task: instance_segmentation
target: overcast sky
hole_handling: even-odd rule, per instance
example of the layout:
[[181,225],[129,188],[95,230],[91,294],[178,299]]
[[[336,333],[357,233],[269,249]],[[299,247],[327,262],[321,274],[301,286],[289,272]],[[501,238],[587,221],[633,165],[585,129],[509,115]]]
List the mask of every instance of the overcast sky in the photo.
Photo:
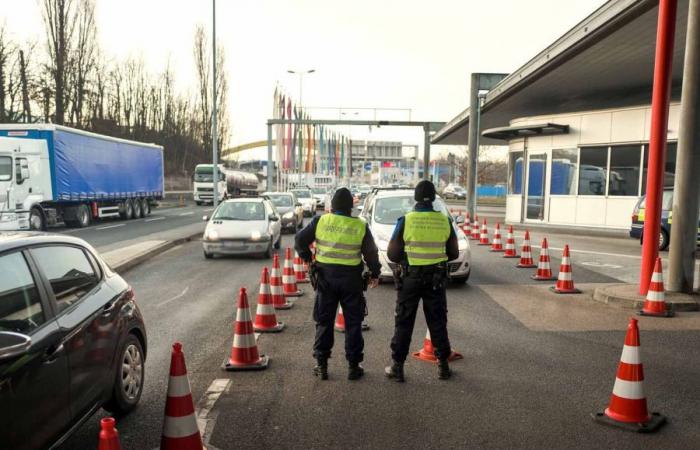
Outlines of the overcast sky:
[[[296,99],[299,95],[298,78],[287,73],[287,69],[316,69],[304,80],[303,100],[306,107],[348,107],[346,117],[371,118],[370,113],[354,114],[350,107],[411,108],[414,120],[448,121],[468,105],[468,79],[471,72],[512,72],[605,2],[600,0],[227,0],[217,0],[217,37],[226,50],[230,90],[229,105],[232,128],[230,143],[235,145],[266,138],[265,120],[271,116],[273,91],[277,81]],[[142,56],[151,71],[161,71],[169,59],[175,70],[177,81],[183,89],[193,87],[195,77],[192,54],[192,40],[196,23],[211,27],[211,0],[97,0],[97,21],[100,44],[109,57]],[[34,39],[45,42],[38,0],[0,0],[0,16],[15,39]],[[355,138],[398,140],[413,144],[422,143],[422,131],[408,131],[394,128],[373,131],[371,136],[365,128],[349,133]],[[408,119],[408,112],[384,112],[381,118]],[[330,111],[310,110],[315,119],[327,117]]]

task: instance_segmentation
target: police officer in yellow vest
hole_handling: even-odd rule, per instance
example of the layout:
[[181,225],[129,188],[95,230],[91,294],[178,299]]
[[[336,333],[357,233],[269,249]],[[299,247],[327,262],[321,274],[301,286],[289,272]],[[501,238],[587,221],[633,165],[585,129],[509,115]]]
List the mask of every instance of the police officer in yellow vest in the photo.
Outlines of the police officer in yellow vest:
[[430,181],[424,180],[416,185],[414,196],[416,203],[413,210],[398,220],[387,250],[388,259],[404,268],[403,281],[398,290],[395,315],[395,331],[391,344],[393,364],[385,370],[387,377],[399,382],[404,382],[404,373],[403,366],[408,353],[419,302],[423,299],[423,309],[439,364],[439,379],[448,379],[451,375],[447,359],[451,353],[447,330],[447,312],[445,287],[447,271],[447,261],[457,259],[459,254],[457,237],[448,217],[443,213],[434,211],[432,203],[436,196],[435,187]]
[[349,367],[348,379],[355,380],[363,376],[364,371],[360,364],[363,359],[364,343],[361,330],[365,309],[363,290],[363,271],[365,262],[370,270],[369,287],[376,287],[381,269],[377,248],[368,226],[360,219],[352,217],[353,197],[348,189],[340,188],[334,194],[331,205],[332,213],[316,217],[295,236],[295,248],[302,259],[308,263],[313,258],[309,247],[315,240],[316,246],[316,268],[319,278],[317,285],[313,316],[316,323],[316,333],[314,347],[314,355],[317,361],[314,374],[324,380],[328,378],[327,360],[330,356],[334,341],[334,325],[338,303],[342,307],[345,323],[345,352]]

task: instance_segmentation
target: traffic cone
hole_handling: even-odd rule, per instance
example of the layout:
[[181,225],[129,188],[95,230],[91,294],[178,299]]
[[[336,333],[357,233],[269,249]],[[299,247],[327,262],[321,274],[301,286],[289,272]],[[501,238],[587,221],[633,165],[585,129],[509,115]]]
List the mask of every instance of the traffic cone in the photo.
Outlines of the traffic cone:
[[657,258],[645,301],[643,308],[638,314],[645,316],[664,317],[672,317],[674,314],[673,310],[669,309],[665,301],[665,290],[663,280],[662,265],[661,258]]
[[555,280],[552,273],[550,265],[550,260],[548,252],[548,248],[547,239],[543,238],[536,274],[531,277],[533,280],[542,281],[548,281]]
[[287,247],[285,254],[285,258],[282,276],[283,286],[283,295],[286,297],[298,297],[303,295],[303,291],[297,288],[291,252],[291,248]]
[[308,283],[309,281],[305,268],[305,265],[300,257],[296,251],[294,253],[293,269],[294,267],[295,279],[296,283]]
[[469,238],[471,234],[471,222],[469,212],[467,212],[465,217],[465,221],[462,227],[462,229],[466,237]]
[[475,214],[475,218],[474,220],[472,232],[470,238],[473,240],[478,240],[480,236],[480,232],[478,215]]
[[343,307],[339,305],[335,323],[334,326],[335,331],[337,331],[343,333],[345,332],[345,322],[343,313],[342,308]]
[[[412,356],[418,359],[425,361],[437,363],[438,360],[434,352],[434,347],[432,343],[429,329],[427,329],[425,337],[423,347],[420,351],[412,353]],[[448,361],[454,361],[463,358],[463,355],[453,350],[448,358]]]
[[273,261],[271,273],[271,280],[270,287],[273,304],[275,309],[282,310],[290,309],[295,305],[289,302],[285,297],[283,293],[283,287],[282,278],[280,272],[278,254],[273,254]]
[[482,246],[490,244],[489,240],[487,222],[486,218],[484,218],[481,229],[479,242],[478,245]]
[[523,243],[520,261],[517,265],[518,268],[532,268],[537,267],[532,257],[530,239],[529,231],[526,229]]
[[269,357],[265,355],[259,355],[248,303],[246,290],[243,286],[240,290],[238,299],[236,320],[234,328],[234,335],[230,358],[221,367],[228,371],[251,370],[260,370],[268,368]]
[[270,291],[269,276],[267,266],[262,269],[256,316],[254,326],[254,331],[259,332],[280,332],[285,326],[283,322],[278,322],[275,314],[275,310]]
[[640,353],[640,342],[638,324],[637,319],[631,318],[627,331],[624,345],[609,405],[604,412],[600,412],[593,415],[595,421],[608,425],[615,426],[638,432],[653,432],[666,421],[665,417],[658,413],[649,414],[643,388],[644,373]]
[[500,224],[496,222],[496,226],[494,231],[494,235],[490,251],[495,252],[500,252],[504,251],[501,238],[500,229]]
[[572,266],[570,260],[570,254],[568,244],[566,244],[564,248],[560,265],[560,268],[556,284],[550,288],[554,293],[564,294],[581,293],[581,290],[575,288],[572,274]]
[[505,248],[505,252],[503,256],[505,258],[518,258],[519,256],[517,255],[512,225],[510,225],[508,230],[506,243]]
[[112,417],[106,417],[101,419],[100,424],[101,428],[99,436],[98,450],[120,450],[122,449],[117,429],[115,427],[115,419]]
[[181,343],[175,342],[172,347],[170,371],[165,409],[165,413],[160,450],[202,450],[203,446],[195,412],[185,361]]

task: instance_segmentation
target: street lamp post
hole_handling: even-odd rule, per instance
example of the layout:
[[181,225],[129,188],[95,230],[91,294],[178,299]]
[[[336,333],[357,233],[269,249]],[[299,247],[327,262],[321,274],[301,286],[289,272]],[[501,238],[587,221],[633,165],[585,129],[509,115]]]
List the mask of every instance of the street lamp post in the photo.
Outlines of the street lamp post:
[[218,138],[217,127],[217,102],[216,79],[216,0],[212,0],[212,9],[213,13],[212,18],[212,134],[213,169],[212,173],[213,180],[213,206],[215,210],[218,205],[218,184],[219,180],[218,163],[218,155],[217,142]]
[[304,75],[314,73],[316,69],[311,69],[303,71],[295,71],[290,69],[286,71],[291,74],[295,74],[299,76],[299,103],[301,108],[303,109],[303,79]]

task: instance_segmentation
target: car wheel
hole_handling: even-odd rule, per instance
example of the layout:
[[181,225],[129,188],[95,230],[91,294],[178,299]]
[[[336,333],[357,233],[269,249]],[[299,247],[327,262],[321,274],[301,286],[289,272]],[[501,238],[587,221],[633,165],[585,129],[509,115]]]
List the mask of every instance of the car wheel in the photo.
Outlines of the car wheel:
[[134,334],[129,334],[120,353],[116,370],[112,396],[104,406],[107,411],[120,415],[126,414],[136,407],[140,399],[143,389],[145,369],[144,363],[145,361],[143,348],[138,338]]
[[205,249],[203,252],[205,259],[211,259],[213,258],[213,254],[208,252]]
[[46,228],[46,222],[43,213],[39,207],[34,207],[31,209],[29,221],[30,229],[36,231],[44,231]]
[[663,251],[667,249],[670,241],[669,236],[667,231],[663,229],[660,230],[659,241],[659,251]]

